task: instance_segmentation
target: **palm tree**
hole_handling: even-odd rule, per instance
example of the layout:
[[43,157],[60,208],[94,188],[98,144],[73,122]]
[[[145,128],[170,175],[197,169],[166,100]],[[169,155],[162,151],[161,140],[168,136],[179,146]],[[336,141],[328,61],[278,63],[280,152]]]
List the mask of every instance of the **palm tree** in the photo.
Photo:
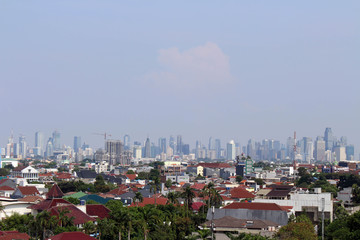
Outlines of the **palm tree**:
[[174,192],[169,192],[167,196],[168,200],[167,203],[169,203],[174,204],[174,205],[179,203],[177,197],[178,199],[178,195]]
[[96,226],[93,222],[89,221],[87,222],[83,225],[83,229],[85,234],[89,235],[95,232],[96,232]]
[[152,188],[154,192],[154,196],[155,208],[156,206],[157,200],[156,202],[157,196],[156,196],[159,183],[160,185],[160,180],[157,176],[155,179],[154,177],[152,184],[151,183],[152,187],[150,188]]
[[133,200],[135,203],[136,201],[137,207],[139,202],[143,202],[143,197],[141,193],[140,192],[136,192],[134,198],[133,196]]
[[187,186],[184,190],[183,194],[182,192],[182,197],[185,198],[185,202],[187,210],[186,213],[188,217],[188,211],[191,207],[192,201],[193,203],[193,197],[194,199],[195,195],[191,188],[189,187],[191,186]]

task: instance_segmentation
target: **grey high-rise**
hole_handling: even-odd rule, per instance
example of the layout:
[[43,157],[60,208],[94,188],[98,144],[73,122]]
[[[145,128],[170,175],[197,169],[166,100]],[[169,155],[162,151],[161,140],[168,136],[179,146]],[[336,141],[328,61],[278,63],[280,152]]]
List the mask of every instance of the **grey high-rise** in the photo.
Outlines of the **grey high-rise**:
[[159,138],[159,145],[160,153],[166,153],[167,146],[166,143],[166,138]]
[[144,156],[146,158],[151,158],[151,143],[149,138],[147,138],[145,143]]
[[61,149],[60,138],[60,133],[58,131],[54,131],[52,134],[52,142],[53,148],[54,150],[58,150]]
[[35,145],[34,154],[38,156],[43,156],[44,152],[44,134],[41,132],[36,132],[35,135]]
[[80,148],[81,148],[81,137],[79,136],[74,136],[74,144],[73,146],[74,152],[78,153]]
[[329,128],[326,128],[324,135],[325,145],[325,149],[328,150],[332,150],[334,145],[334,139],[333,134],[331,128],[327,127]]
[[182,137],[183,136],[179,135],[177,136],[177,140],[176,153],[180,155],[182,154],[182,145],[183,145],[182,141]]
[[127,133],[124,137],[124,149],[129,150],[130,148],[130,137]]
[[325,159],[325,142],[322,137],[317,137],[317,140],[315,141],[314,158],[318,161],[324,161]]
[[123,165],[122,159],[123,149],[123,143],[119,140],[107,140],[105,144],[105,150],[109,157],[109,163],[110,165],[119,164],[119,163]]

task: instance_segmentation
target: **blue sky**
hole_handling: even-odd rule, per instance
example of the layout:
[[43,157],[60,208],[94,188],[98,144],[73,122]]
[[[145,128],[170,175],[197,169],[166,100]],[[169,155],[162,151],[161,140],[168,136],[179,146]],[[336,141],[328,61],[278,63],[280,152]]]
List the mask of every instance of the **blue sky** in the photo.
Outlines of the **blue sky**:
[[34,132],[40,130],[48,134],[56,128],[63,134],[63,142],[71,144],[73,135],[81,135],[84,140],[96,146],[102,146],[102,138],[90,133],[108,131],[116,138],[128,133],[135,139],[142,140],[148,135],[154,140],[161,136],[182,134],[184,141],[193,144],[197,138],[206,143],[209,136],[222,138],[223,142],[234,139],[244,145],[250,137],[255,139],[274,138],[283,141],[296,130],[299,137],[322,135],[326,127],[332,127],[336,136],[346,135],[349,141],[359,147],[360,99],[359,95],[360,83],[360,1],[184,1],[0,1],[0,97],[2,118],[0,128],[0,146],[5,144],[12,128],[16,135],[23,133],[32,143]]

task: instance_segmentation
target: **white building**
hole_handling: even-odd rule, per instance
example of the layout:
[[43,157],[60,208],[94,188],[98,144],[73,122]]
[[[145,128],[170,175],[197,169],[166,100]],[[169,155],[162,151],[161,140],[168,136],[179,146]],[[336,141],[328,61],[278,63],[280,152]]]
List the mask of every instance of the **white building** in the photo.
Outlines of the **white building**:
[[235,144],[234,140],[232,140],[228,143],[227,144],[227,158],[225,159],[230,160],[235,160],[236,156],[236,153]]
[[39,171],[34,168],[30,166],[25,167],[23,166],[15,168],[14,168],[11,173],[11,178],[17,178],[19,177],[24,179],[28,181],[38,181],[39,179]]

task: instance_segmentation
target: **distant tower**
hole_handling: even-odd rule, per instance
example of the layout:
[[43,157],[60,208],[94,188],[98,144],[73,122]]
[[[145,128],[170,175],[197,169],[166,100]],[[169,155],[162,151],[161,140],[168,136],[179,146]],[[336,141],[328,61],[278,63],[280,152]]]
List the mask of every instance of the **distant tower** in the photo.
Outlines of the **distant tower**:
[[25,158],[27,154],[27,145],[26,141],[25,136],[23,136],[23,135],[19,137],[19,154],[23,157],[21,158]]
[[74,136],[74,144],[73,146],[74,152],[78,153],[80,148],[81,148],[81,137],[79,136]]
[[127,133],[124,137],[124,148],[125,150],[129,150],[130,148],[130,137]]
[[54,150],[58,150],[61,149],[60,140],[60,134],[59,132],[55,130],[52,134],[52,142],[53,148]]
[[297,150],[296,139],[296,131],[294,131],[294,139],[293,154],[293,166],[295,170],[297,166],[296,157]]
[[216,158],[219,159],[221,158],[221,140],[219,139],[215,139],[215,146]]
[[38,156],[43,156],[44,152],[44,135],[43,133],[38,131],[38,132],[35,133],[35,149],[34,154]]
[[177,140],[176,153],[180,155],[182,154],[182,145],[183,145],[182,141],[182,137],[183,136],[179,135],[177,136]]
[[333,134],[331,128],[329,128],[329,127],[325,129],[324,137],[325,143],[325,150],[331,150],[331,152],[334,145],[334,139]]
[[235,160],[236,154],[235,144],[234,140],[232,140],[228,143],[227,144],[227,160]]
[[149,138],[147,138],[145,143],[144,156],[146,158],[151,158],[151,143]]

